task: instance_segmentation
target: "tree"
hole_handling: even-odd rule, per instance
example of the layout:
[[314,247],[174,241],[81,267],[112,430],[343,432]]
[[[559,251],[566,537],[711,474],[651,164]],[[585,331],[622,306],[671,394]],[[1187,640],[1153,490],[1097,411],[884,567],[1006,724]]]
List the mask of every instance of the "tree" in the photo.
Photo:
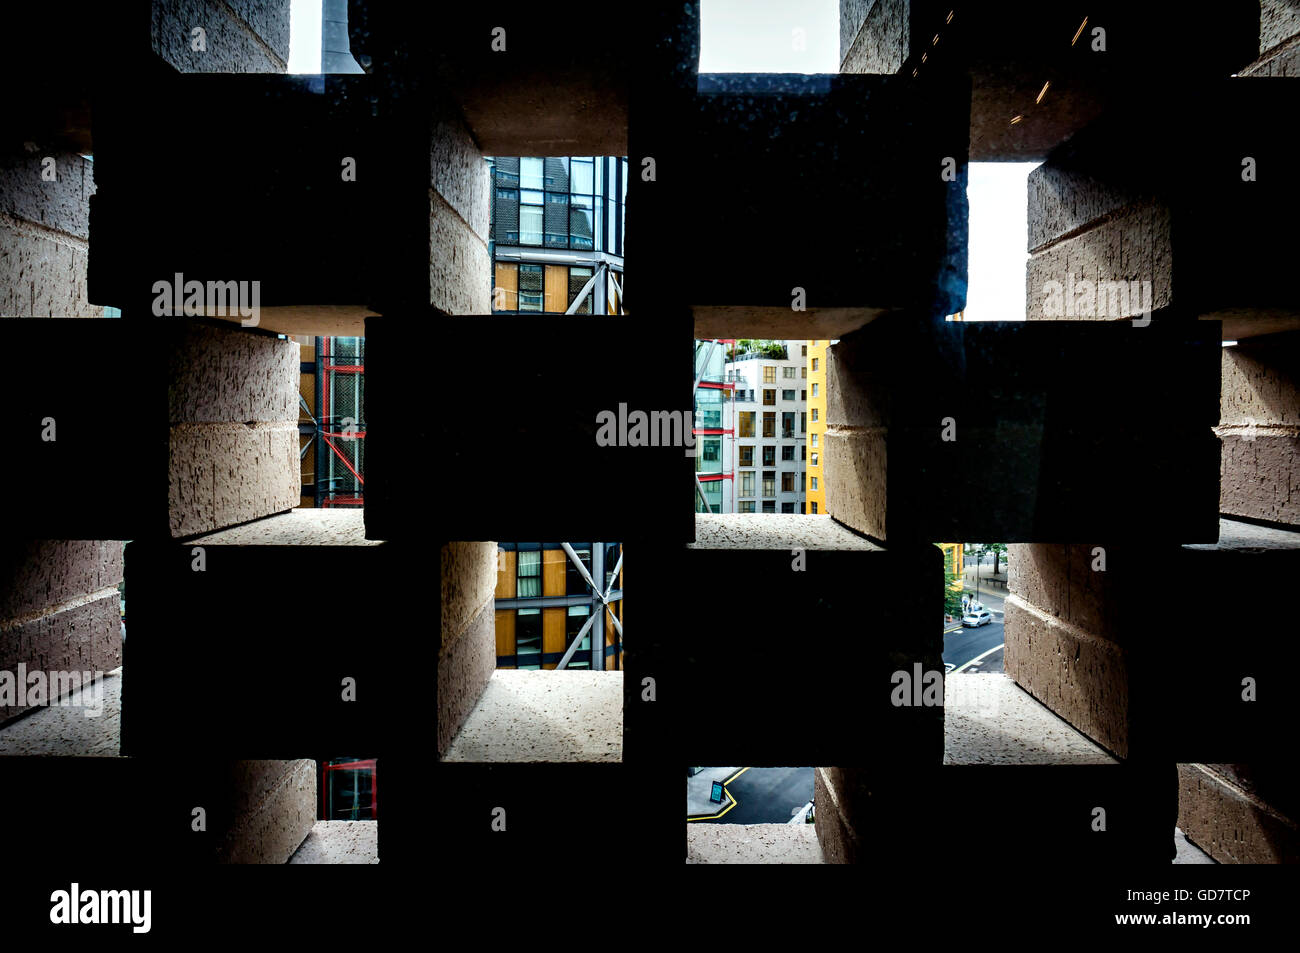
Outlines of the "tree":
[[956,550],[944,550],[940,546],[944,572],[944,614],[952,616],[959,616],[962,610],[961,599],[962,595],[959,585],[960,576],[953,566]]
[[1006,553],[1007,549],[1006,544],[997,543],[987,545],[987,551],[992,552],[995,558],[993,574],[997,575],[999,571],[1001,555]]

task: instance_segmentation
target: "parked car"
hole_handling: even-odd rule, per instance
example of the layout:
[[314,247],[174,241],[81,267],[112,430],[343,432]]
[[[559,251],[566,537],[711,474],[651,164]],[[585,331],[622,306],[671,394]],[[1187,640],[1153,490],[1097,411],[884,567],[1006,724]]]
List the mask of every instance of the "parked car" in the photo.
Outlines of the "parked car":
[[962,625],[966,627],[976,627],[989,624],[993,621],[993,616],[991,612],[985,609],[980,609],[969,613],[962,618]]

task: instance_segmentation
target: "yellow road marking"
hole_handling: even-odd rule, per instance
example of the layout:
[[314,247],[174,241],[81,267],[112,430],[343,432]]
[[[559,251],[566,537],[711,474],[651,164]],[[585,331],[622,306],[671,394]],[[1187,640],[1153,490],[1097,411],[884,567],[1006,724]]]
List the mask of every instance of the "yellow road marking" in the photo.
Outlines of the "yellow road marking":
[[732,802],[719,813],[713,815],[693,816],[695,817],[687,816],[687,822],[702,820],[708,820],[720,818],[737,805],[739,801],[728,791],[726,786],[732,782],[742,774],[749,770],[749,767],[744,767],[723,782],[723,787],[724,793]]

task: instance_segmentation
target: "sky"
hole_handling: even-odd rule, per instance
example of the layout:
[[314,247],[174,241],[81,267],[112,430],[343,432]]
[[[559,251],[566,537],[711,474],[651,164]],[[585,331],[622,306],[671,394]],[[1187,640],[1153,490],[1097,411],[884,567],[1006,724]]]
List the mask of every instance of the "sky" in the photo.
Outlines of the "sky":
[[[701,0],[701,72],[839,72],[839,0]],[[969,167],[969,284],[966,320],[1020,320],[1025,316],[1025,268],[1027,236],[1026,175],[1037,163],[972,163]],[[292,0],[289,73],[314,73],[320,69],[321,0]]]

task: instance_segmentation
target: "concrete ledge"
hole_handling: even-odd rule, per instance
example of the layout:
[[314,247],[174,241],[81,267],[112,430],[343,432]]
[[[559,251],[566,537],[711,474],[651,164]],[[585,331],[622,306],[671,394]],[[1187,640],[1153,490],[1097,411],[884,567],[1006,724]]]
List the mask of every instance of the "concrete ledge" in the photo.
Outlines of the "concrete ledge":
[[315,762],[310,760],[278,761],[234,761],[230,770],[233,822],[218,850],[218,862],[232,864],[275,864],[287,862],[311,831],[315,821],[317,787]]
[[300,508],[200,537],[191,541],[194,545],[217,546],[377,546],[383,542],[365,539],[363,513],[360,509]]
[[286,863],[293,864],[379,864],[378,849],[378,822],[372,821],[319,820],[313,826],[306,838]]
[[697,514],[695,540],[689,548],[708,550],[789,550],[795,547],[814,550],[853,550],[881,552],[883,548],[858,535],[836,522],[829,515],[775,514]]
[[614,671],[566,671],[496,670],[442,759],[451,762],[618,762],[622,760],[623,735],[623,672]]
[[[122,670],[118,667],[88,689],[84,688],[68,696],[64,704],[31,711],[27,715],[0,728],[0,756],[116,757],[120,756],[120,738]],[[102,704],[102,715],[87,718],[86,710],[98,710]]]
[[813,824],[760,824],[750,825],[695,823],[687,827],[687,864],[820,864],[825,863]]
[[169,526],[173,537],[180,538],[263,517],[296,507],[300,501],[301,477],[298,453],[298,429],[295,421],[247,425],[243,423],[182,424],[171,427],[169,442]]
[[1005,674],[953,674],[945,677],[945,764],[1118,764],[1117,760],[1068,723],[1040,703]]
[[1178,764],[1179,810],[1178,825],[1191,841],[1202,848],[1218,863],[1300,863],[1300,832],[1295,821],[1277,812],[1242,788],[1202,764]]

